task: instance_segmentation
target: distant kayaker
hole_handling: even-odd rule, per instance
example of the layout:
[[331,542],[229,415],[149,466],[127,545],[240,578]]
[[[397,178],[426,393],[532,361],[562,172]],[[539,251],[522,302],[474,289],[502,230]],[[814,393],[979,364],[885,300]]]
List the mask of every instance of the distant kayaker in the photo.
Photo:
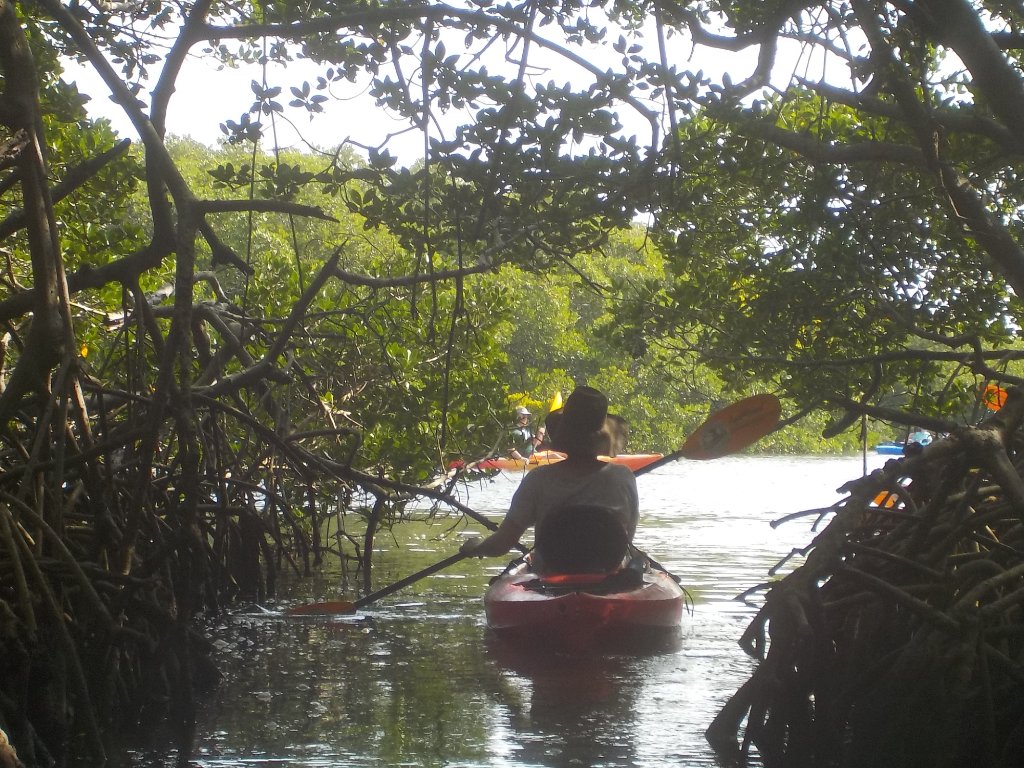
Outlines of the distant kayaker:
[[529,459],[544,439],[545,427],[540,427],[535,435],[530,424],[532,413],[524,406],[519,406],[515,412],[515,425],[511,431],[512,446],[508,453],[510,457],[517,460],[524,461]]
[[[523,478],[511,501],[509,511],[496,531],[484,539],[474,537],[466,541],[459,550],[465,554],[482,557],[505,555],[532,524],[538,531],[537,551],[551,552],[588,546],[588,534],[607,528],[610,520],[624,546],[633,540],[639,517],[639,505],[636,481],[632,470],[622,465],[601,461],[596,457],[609,445],[606,424],[608,398],[596,389],[583,386],[576,388],[568,398],[552,434],[553,448],[568,455],[566,460],[534,469]],[[584,522],[584,530],[569,534],[566,527],[552,524],[566,509]],[[560,531],[556,536],[570,537],[568,541],[541,541],[540,530]],[[545,564],[536,559],[534,566],[543,571]]]
[[908,435],[907,440],[908,443],[917,443],[923,446],[929,445],[933,440],[931,433],[918,427],[914,426]]

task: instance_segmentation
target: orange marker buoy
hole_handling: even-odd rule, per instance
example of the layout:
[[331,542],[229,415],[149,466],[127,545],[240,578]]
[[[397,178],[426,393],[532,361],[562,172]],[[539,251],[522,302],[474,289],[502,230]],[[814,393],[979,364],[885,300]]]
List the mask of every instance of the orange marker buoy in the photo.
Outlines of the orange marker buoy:
[[994,411],[998,411],[1005,403],[1007,394],[1005,390],[995,384],[987,384],[982,395],[982,400],[987,409]]

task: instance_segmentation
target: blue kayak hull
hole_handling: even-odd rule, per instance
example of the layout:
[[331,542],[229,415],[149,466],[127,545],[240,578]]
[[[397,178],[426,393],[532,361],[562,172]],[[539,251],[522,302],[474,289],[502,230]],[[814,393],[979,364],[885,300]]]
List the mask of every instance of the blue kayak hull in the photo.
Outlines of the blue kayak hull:
[[886,455],[902,455],[904,452],[904,446],[900,443],[883,443],[875,446],[876,453]]

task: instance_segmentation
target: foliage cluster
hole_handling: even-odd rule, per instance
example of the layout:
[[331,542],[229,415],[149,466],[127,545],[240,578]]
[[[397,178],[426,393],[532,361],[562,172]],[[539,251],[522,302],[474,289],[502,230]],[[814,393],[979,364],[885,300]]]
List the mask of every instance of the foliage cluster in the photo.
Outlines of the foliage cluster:
[[[192,717],[191,685],[203,656],[190,619],[242,594],[263,598],[285,564],[309,570],[327,550],[368,561],[376,528],[401,518],[412,494],[471,513],[446,494],[451,477],[430,477],[451,458],[483,451],[505,423],[510,388],[541,401],[579,379],[606,389],[633,424],[637,449],[673,448],[716,404],[765,388],[788,396],[790,416],[850,445],[863,418],[948,431],[980,417],[978,394],[985,382],[1020,383],[1018,330],[1024,280],[1018,163],[1024,110],[1019,8],[961,0],[695,3],[466,2],[79,2],[0,5],[0,162],[5,256],[0,406],[1,663],[0,720],[31,763],[62,759],[80,733],[96,763],[103,755],[101,714]],[[196,51],[254,71],[252,105],[222,119],[226,146],[218,152],[165,137],[181,64]],[[417,163],[399,163],[387,141],[293,154],[264,144],[282,123],[321,119],[362,92],[420,136],[424,152]],[[141,138],[132,154],[102,122],[88,122],[81,95],[59,78],[61,57],[74,57],[96,71]],[[750,78],[715,81],[673,57],[694,46],[758,51]],[[777,53],[795,43],[830,66],[820,81],[797,72],[779,83]],[[325,517],[366,516],[365,538],[319,539]],[[651,243],[632,229],[638,213],[650,219]],[[775,449],[795,449],[791,431],[775,438]],[[294,76],[296,63],[318,67],[318,77]]]
[[[676,11],[692,38],[718,49],[760,45],[760,59],[748,79],[715,83],[700,73],[691,77],[701,95],[694,99],[665,155],[669,165],[655,235],[673,272],[672,284],[659,297],[647,326],[650,338],[675,344],[681,339],[724,378],[747,377],[770,381],[804,408],[819,408],[835,416],[827,435],[857,427],[860,414],[899,425],[924,424],[939,432],[978,421],[985,413],[979,398],[989,380],[1020,383],[1020,276],[1018,150],[1012,138],[1020,117],[997,105],[1022,87],[1018,69],[1019,46],[1010,32],[1019,22],[1018,13],[998,4],[923,2],[910,9],[887,3],[828,3],[827,7],[738,4],[713,10],[710,3]],[[783,89],[765,87],[769,78],[778,83],[779,66],[792,55],[799,59]],[[821,62],[822,79],[815,80],[803,72],[810,62]]]

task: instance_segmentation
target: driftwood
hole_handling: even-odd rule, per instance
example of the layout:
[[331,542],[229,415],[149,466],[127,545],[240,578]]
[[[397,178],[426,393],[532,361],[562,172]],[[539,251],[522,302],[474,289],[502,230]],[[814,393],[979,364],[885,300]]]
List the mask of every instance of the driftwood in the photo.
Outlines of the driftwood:
[[735,692],[707,730],[707,738],[722,756],[744,765],[755,751],[764,766],[1016,766],[1024,753],[1024,445],[1024,393],[1012,390],[1003,409],[982,425],[964,428],[839,489],[849,496],[830,510],[831,520],[802,552],[803,563],[768,589],[763,605],[741,638],[742,648],[761,661],[750,678]]

